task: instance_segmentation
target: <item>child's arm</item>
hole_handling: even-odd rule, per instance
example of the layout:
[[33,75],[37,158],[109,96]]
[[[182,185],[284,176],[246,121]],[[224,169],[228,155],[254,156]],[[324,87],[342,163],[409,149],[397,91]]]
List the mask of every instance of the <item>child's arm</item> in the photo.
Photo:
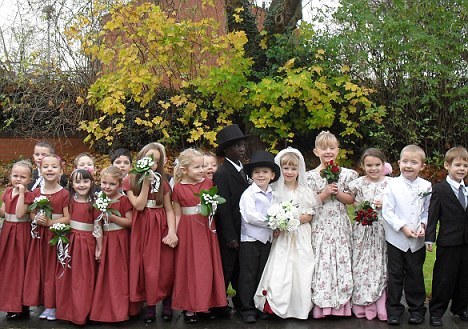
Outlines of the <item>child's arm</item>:
[[347,204],[352,204],[354,201],[354,197],[350,194],[342,191],[338,189],[335,195],[337,200],[338,200],[343,203],[349,205]]
[[299,219],[302,225],[303,224],[311,221],[313,217],[312,214],[301,214],[299,218]]
[[243,220],[249,224],[261,227],[268,228],[269,226],[266,215],[261,213],[256,210],[255,201],[254,197],[248,189],[242,194],[239,205],[241,214]]
[[102,242],[103,238],[102,235],[98,237],[96,237],[95,259],[99,262],[101,260],[102,246]]
[[129,228],[131,227],[132,217],[132,210],[128,210],[125,214],[124,217],[120,217],[114,214],[109,215],[108,220],[109,218],[109,222],[114,223],[115,223],[120,226],[125,228]]
[[0,217],[4,218],[5,216],[5,205],[3,202],[0,208]]
[[[24,185],[20,184],[18,186],[18,191],[19,193],[16,208],[16,218],[21,218],[27,214],[27,210],[28,206],[25,202],[25,198],[26,188]],[[4,204],[2,204],[2,207],[4,211],[4,205]],[[4,213],[3,211],[3,215],[0,217],[4,217]]]
[[318,196],[321,202],[323,202],[330,198],[331,196],[336,194],[338,190],[338,186],[337,183],[333,183],[331,184],[327,184],[323,190],[318,194]]
[[135,210],[140,211],[141,211],[146,207],[147,199],[151,181],[149,177],[145,177],[143,180],[141,190],[138,196],[135,196],[132,190],[128,190],[126,194],[129,199]]
[[56,223],[70,224],[70,215],[68,210],[68,206],[65,207],[63,207],[63,217],[58,218],[53,220],[44,216],[45,220],[45,222],[43,226],[45,226],[49,227]]
[[175,217],[175,224],[176,232],[177,232],[180,220],[182,214],[182,210],[180,204],[178,202],[174,201],[173,202],[174,211]]
[[425,242],[426,240],[426,249],[431,253],[433,249],[433,245],[436,240],[436,230],[437,224],[439,220],[441,208],[441,201],[438,188],[435,187],[431,196],[428,212],[428,220],[427,224]]
[[166,217],[168,226],[168,234],[163,238],[162,242],[171,247],[173,247],[177,246],[178,242],[178,238],[176,234],[176,219],[170,196],[170,192],[164,194],[163,202],[166,213]]

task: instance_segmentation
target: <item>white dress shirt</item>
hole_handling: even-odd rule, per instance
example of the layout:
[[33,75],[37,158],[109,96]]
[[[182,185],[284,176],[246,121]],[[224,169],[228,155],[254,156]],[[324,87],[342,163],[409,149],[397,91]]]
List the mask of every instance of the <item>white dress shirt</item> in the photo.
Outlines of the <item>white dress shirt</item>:
[[405,236],[401,229],[405,225],[413,231],[416,232],[421,224],[427,225],[429,202],[430,204],[431,183],[419,177],[413,181],[407,179],[400,175],[400,176],[390,181],[383,197],[382,214],[384,221],[385,233],[386,241],[401,250],[405,252],[410,248],[413,253],[424,246],[424,237],[414,238]]

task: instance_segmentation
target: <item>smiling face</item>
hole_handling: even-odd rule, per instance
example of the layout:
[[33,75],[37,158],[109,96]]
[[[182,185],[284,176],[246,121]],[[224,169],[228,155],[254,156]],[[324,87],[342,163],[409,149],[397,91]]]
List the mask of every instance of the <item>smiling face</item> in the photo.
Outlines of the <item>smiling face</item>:
[[204,155],[203,159],[204,159],[203,167],[204,167],[206,175],[207,178],[212,179],[213,179],[214,174],[218,168],[218,165],[216,157],[211,155]]
[[28,168],[24,166],[18,165],[13,165],[11,172],[10,179],[12,185],[14,189],[15,188],[19,185],[27,186],[31,180],[31,170]]
[[337,156],[338,156],[339,150],[338,143],[336,143],[332,141],[328,142],[328,143],[317,146],[313,151],[315,155],[319,158],[322,166],[326,163],[331,161],[331,160],[335,161]]
[[401,153],[400,159],[398,162],[400,170],[402,176],[411,181],[413,181],[419,176],[419,172],[423,169],[425,165],[423,162],[421,154],[418,152],[409,151],[405,151]]
[[76,169],[84,169],[91,173],[92,174],[94,174],[95,168],[94,160],[88,156],[81,156],[76,162]]
[[203,167],[203,156],[194,156],[191,161],[189,165],[185,168],[181,168],[184,175],[184,178],[185,182],[190,183],[196,183],[202,181],[205,177],[205,170]]
[[465,160],[461,158],[455,158],[450,164],[446,162],[444,164],[445,169],[448,171],[448,176],[449,174],[450,178],[457,182],[461,182],[467,176],[468,172],[468,162]]
[[383,164],[382,160],[376,157],[372,156],[366,156],[363,160],[363,168],[366,175],[368,179],[375,182],[380,180],[383,174],[383,169],[382,171]]
[[126,156],[125,155],[121,155],[114,160],[112,164],[113,165],[117,167],[121,170],[122,174],[123,177],[127,176],[127,175],[131,168],[131,163],[130,159]]
[[62,165],[60,159],[54,156],[47,156],[42,159],[41,164],[41,174],[46,182],[58,182],[62,173]]
[[251,174],[252,178],[255,183],[261,190],[266,191],[270,182],[275,178],[275,174],[273,170],[271,168],[267,167],[254,167]]
[[73,178],[72,185],[73,189],[76,193],[77,194],[79,199],[83,201],[87,201],[87,199],[88,195],[93,183],[91,179],[89,178],[85,178],[81,175],[80,174],[76,174]]

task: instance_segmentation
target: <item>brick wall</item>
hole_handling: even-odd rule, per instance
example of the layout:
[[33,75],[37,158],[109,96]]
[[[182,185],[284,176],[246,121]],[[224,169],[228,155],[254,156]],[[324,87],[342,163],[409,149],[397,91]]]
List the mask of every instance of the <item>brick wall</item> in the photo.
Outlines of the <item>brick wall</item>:
[[[0,138],[0,161],[8,161],[18,159],[21,155],[25,158],[32,159],[32,157],[34,146],[39,140],[27,138]],[[66,139],[44,139],[54,146],[56,151],[56,154],[62,157],[77,155],[82,152],[86,152],[90,151],[89,146],[83,143],[82,138],[70,138]]]

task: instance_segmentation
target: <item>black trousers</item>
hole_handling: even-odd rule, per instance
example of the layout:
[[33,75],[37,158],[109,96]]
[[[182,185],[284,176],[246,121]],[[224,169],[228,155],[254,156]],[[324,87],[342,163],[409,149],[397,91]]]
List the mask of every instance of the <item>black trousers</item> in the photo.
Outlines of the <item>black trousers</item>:
[[467,310],[468,302],[468,245],[448,247],[437,246],[436,259],[433,270],[432,293],[432,298],[429,304],[429,308],[431,316],[442,317],[447,310],[450,300],[452,300],[451,309],[452,313],[456,314],[461,313]]
[[[225,286],[226,290],[230,284],[233,289],[237,292],[239,284],[239,249],[227,248],[227,242],[225,241],[219,236],[220,251],[222,263]],[[233,298],[233,303],[236,308],[240,308],[240,304],[237,295]]]
[[425,290],[423,270],[423,266],[425,259],[425,249],[424,247],[413,253],[409,250],[405,252],[399,249],[387,242],[388,262],[387,261],[388,279],[386,307],[388,317],[393,316],[401,317],[405,308],[401,301],[403,290],[404,289],[405,296],[408,306],[409,313],[416,313],[424,316],[426,312],[426,308],[424,304],[426,296]]
[[270,241],[265,244],[259,241],[253,242],[241,242],[240,247],[240,252],[239,257],[240,265],[239,286],[237,291],[241,305],[241,315],[243,316],[252,314],[253,315],[257,314],[253,299],[259,283],[270,252],[271,245]]

